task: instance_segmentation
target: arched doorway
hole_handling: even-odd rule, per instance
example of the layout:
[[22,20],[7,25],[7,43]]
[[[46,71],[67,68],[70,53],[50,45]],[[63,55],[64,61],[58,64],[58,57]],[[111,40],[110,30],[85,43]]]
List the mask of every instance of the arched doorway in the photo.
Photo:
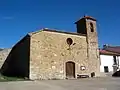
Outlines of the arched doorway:
[[69,78],[75,78],[75,63],[70,61],[69,61],[67,62],[66,63],[66,77]]

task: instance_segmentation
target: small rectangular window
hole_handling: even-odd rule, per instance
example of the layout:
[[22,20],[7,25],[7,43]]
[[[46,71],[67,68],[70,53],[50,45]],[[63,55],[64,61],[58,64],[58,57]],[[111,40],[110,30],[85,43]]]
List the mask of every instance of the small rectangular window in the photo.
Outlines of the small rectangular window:
[[93,23],[90,23],[90,26],[91,32],[94,32],[94,28]]
[[109,70],[108,66],[104,66],[104,72],[107,73],[109,72]]
[[117,65],[117,63],[116,56],[113,56],[113,61],[114,63],[112,64]]

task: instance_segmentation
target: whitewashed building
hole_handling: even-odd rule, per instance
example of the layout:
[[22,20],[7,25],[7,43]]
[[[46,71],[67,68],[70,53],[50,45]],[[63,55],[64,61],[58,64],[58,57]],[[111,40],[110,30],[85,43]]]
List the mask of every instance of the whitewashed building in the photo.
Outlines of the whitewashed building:
[[120,69],[120,46],[113,46],[115,47],[111,46],[104,46],[104,48],[102,49],[100,49],[100,72],[106,74],[111,74],[112,75],[113,74]]

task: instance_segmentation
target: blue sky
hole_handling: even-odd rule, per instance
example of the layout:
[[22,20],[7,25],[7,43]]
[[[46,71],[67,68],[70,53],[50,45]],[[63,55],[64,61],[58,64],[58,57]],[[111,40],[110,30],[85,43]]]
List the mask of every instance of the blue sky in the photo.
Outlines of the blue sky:
[[47,28],[51,28],[63,30],[72,32],[76,32],[76,28],[74,22],[84,15],[85,14],[95,17],[98,21],[97,22],[97,27],[99,39],[99,46],[101,46],[104,44],[116,45],[120,45],[120,22],[119,24],[120,18],[120,1],[118,0],[92,0],[0,0],[0,47],[3,48],[8,48],[12,46],[17,42],[25,35],[29,32],[35,31],[45,27]]

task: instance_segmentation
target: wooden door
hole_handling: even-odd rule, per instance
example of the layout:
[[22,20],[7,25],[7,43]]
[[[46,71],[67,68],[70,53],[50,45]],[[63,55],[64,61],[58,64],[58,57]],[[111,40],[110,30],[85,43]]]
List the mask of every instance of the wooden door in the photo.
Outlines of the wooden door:
[[75,78],[75,63],[73,62],[66,62],[66,77],[69,78]]

